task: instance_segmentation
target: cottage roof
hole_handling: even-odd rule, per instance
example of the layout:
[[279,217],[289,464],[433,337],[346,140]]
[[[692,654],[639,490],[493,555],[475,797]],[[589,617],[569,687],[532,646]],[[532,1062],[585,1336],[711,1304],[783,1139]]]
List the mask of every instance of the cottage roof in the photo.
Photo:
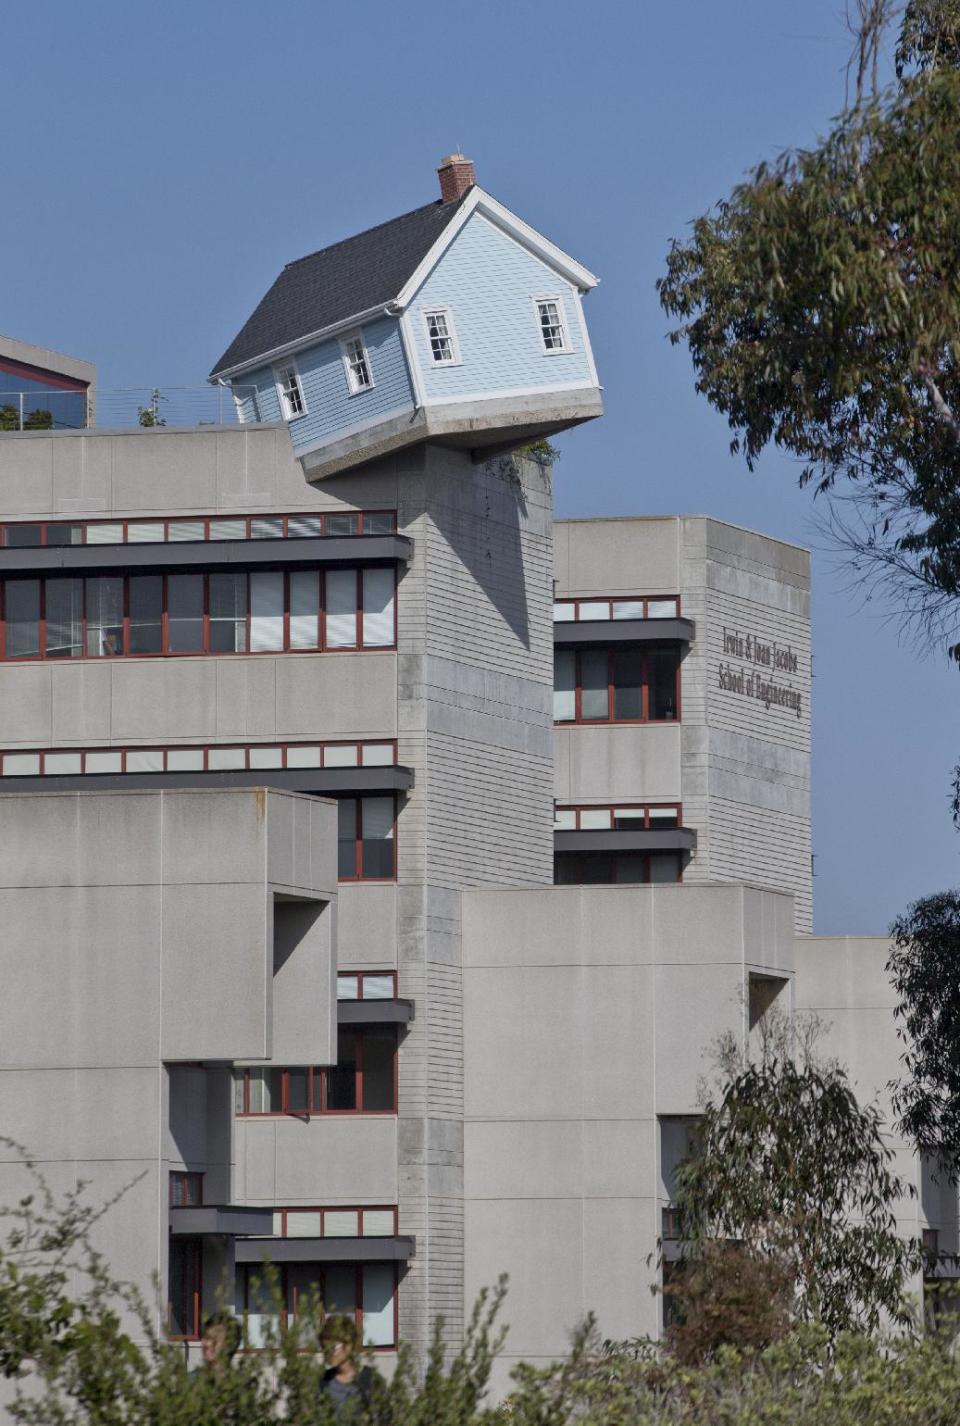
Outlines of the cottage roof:
[[244,365],[395,299],[469,196],[469,192],[454,202],[435,201],[287,264],[214,367],[211,378]]

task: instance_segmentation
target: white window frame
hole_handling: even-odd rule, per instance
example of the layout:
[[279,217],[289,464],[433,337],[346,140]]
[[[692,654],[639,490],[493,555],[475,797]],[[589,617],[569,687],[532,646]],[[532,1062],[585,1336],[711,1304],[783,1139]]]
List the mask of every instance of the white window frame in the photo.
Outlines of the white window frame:
[[[375,382],[370,355],[361,330],[357,330],[340,338],[339,342],[349,396],[361,395],[375,388]],[[359,343],[368,378],[367,385],[357,385],[349,348],[351,342]]]
[[[570,327],[563,297],[559,294],[541,294],[532,296],[532,301],[538,336],[540,341],[541,354],[548,357],[572,353],[573,349],[570,333]],[[563,337],[563,344],[559,347],[547,348],[544,341],[544,335],[539,305],[547,302],[554,303],[557,308],[561,324]]]
[[[296,420],[308,414],[308,408],[305,395],[302,377],[296,360],[292,357],[280,364],[276,364],[273,368],[276,390],[282,416],[287,423]],[[294,375],[302,409],[298,411],[292,411],[283,381],[283,372],[292,371]]]
[[[458,338],[452,312],[449,307],[441,304],[434,304],[422,307],[425,337],[429,362],[429,369],[457,366],[462,364]],[[435,359],[430,332],[430,318],[434,315],[441,315],[445,318],[452,356],[448,359],[442,360]]]

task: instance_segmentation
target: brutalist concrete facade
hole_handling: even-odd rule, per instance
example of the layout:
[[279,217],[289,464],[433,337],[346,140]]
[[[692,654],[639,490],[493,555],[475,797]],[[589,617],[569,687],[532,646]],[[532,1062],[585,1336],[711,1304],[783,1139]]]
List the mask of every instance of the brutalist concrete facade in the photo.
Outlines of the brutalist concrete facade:
[[[668,1201],[677,1127],[693,1112],[706,1049],[722,1029],[748,1035],[752,993],[822,1008],[851,1028],[876,1011],[861,984],[862,947],[830,948],[801,934],[810,928],[809,733],[809,566],[805,551],[707,518],[553,522],[550,470],[528,458],[481,462],[430,441],[323,481],[306,476],[283,425],[233,429],[13,434],[0,439],[0,523],[20,533],[0,543],[9,625],[0,671],[0,895],[9,903],[0,1030],[0,1126],[65,1175],[80,1163],[99,1194],[146,1173],[119,1208],[114,1267],[143,1281],[179,1237],[201,1244],[199,1308],[212,1302],[222,1271],[270,1252],[287,1274],[356,1272],[356,1311],[388,1363],[396,1334],[423,1347],[438,1313],[455,1342],[476,1289],[503,1268],[514,1276],[502,1382],[512,1357],[562,1353],[568,1328],[591,1307],[610,1336],[658,1330],[649,1264]],[[609,716],[553,722],[554,650],[636,649],[679,667],[676,699],[619,717],[614,672]],[[91,584],[76,628],[52,621],[50,580],[127,580],[117,625],[91,622]],[[215,630],[210,578],[266,572],[286,603]],[[395,1036],[396,1096],[365,1109],[353,1035]],[[368,797],[395,810],[368,877],[364,834],[344,834],[343,810]],[[888,1048],[872,1063],[874,1036],[840,1029],[842,1052],[868,1089],[896,1072]],[[179,612],[172,579],[206,578],[198,648],[177,648]],[[619,885],[553,885],[564,845],[622,880]],[[46,579],[36,653],[9,616]],[[162,581],[163,617],[153,634],[135,612],[143,578]],[[393,602],[366,608],[364,570],[395,574]],[[331,596],[309,619],[293,594],[324,578]],[[253,1090],[269,1067],[287,1072],[266,1109]],[[183,1177],[203,1175],[202,1202],[169,1202]],[[332,599],[352,570],[359,603],[351,614]],[[380,1272],[376,1309],[360,1300],[369,1266]],[[135,966],[136,1033],[121,996]],[[871,946],[869,983],[880,985],[882,950]],[[374,976],[379,999],[364,1001],[360,975]],[[55,522],[56,540],[23,534]]]

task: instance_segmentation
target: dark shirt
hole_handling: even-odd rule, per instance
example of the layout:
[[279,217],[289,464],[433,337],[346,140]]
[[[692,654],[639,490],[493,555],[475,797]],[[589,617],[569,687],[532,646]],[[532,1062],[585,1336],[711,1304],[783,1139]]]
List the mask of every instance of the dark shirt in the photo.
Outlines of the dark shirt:
[[[342,1381],[337,1378],[335,1369],[327,1370],[324,1379],[324,1389],[333,1401],[337,1417],[356,1414],[370,1403],[374,1374],[370,1367],[362,1367],[352,1381]],[[359,1402],[357,1406],[351,1407],[353,1401]]]

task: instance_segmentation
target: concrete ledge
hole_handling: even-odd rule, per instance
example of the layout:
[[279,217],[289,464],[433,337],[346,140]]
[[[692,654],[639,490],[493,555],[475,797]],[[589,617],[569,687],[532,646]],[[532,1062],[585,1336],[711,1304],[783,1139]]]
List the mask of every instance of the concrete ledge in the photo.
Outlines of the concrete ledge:
[[556,853],[569,852],[654,851],[661,850],[692,850],[697,845],[697,832],[693,829],[681,827],[666,829],[554,831],[554,848]]
[[331,795],[364,792],[406,791],[414,785],[414,771],[408,768],[395,766],[317,769],[260,769],[223,771],[92,774],[0,777],[0,793],[90,793],[106,791],[243,788],[252,787]]
[[673,642],[692,643],[695,637],[695,626],[692,620],[680,617],[668,619],[611,620],[558,622],[554,624],[554,643],[559,646],[583,644],[629,642]]
[[365,1262],[406,1261],[415,1257],[416,1241],[413,1236],[378,1237],[238,1239],[235,1244],[235,1259],[236,1263],[283,1262]]
[[297,454],[309,479],[313,480],[326,478],[388,455],[396,450],[428,441],[470,451],[478,462],[598,417],[604,412],[600,389],[591,387],[565,389],[560,387],[556,391],[461,402],[429,403],[415,410],[408,407],[365,430]]
[[414,1019],[415,1008],[413,1000],[408,999],[376,1000],[338,1001],[338,1024],[343,1025],[386,1024],[407,1024]]
[[170,1232],[175,1236],[198,1236],[248,1234],[270,1234],[273,1230],[273,1210],[256,1207],[221,1206],[206,1206],[202,1207],[170,1207]]
[[45,546],[41,547],[0,547],[0,574],[27,573],[69,573],[169,571],[200,568],[207,569],[329,565],[376,561],[409,562],[413,553],[413,541],[405,536],[396,534],[229,541],[165,542],[138,544]]

